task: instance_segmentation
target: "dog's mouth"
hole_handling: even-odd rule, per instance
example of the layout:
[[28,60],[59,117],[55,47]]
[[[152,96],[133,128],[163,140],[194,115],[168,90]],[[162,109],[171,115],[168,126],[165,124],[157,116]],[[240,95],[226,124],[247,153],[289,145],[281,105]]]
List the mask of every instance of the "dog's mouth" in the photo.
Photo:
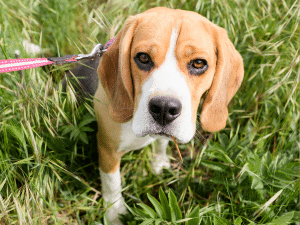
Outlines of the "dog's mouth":
[[164,138],[169,140],[173,140],[172,137],[172,135],[162,132],[157,132],[159,133],[149,133],[149,136],[155,138]]
[[172,136],[163,132],[158,132],[160,133],[155,133],[153,134],[163,136],[170,137],[171,139]]

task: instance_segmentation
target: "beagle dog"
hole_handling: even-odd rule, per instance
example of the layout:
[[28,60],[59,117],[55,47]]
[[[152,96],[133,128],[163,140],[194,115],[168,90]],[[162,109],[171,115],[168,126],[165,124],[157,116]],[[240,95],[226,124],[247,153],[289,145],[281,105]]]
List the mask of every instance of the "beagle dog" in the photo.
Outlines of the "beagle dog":
[[[97,139],[98,143],[100,173],[102,185],[102,195],[105,202],[112,205],[106,212],[109,221],[113,224],[121,224],[117,216],[126,212],[121,192],[120,162],[122,155],[129,151],[143,148],[156,140],[152,162],[152,168],[155,173],[160,173],[163,167],[169,168],[170,164],[166,152],[168,143],[174,136],[179,143],[187,143],[193,138],[196,128],[197,109],[202,95],[207,92],[202,108],[200,119],[203,129],[214,133],[225,127],[228,114],[227,106],[241,84],[244,73],[242,58],[229,39],[225,30],[219,27],[197,13],[177,9],[159,8],[161,7],[148,10],[142,13],[128,18],[109,49],[105,52],[100,61],[95,61],[91,63],[89,68],[79,69],[75,73],[88,77],[96,91],[94,95],[94,107],[98,125]],[[98,77],[93,69],[97,67],[99,62]],[[94,85],[99,81],[97,91]]]

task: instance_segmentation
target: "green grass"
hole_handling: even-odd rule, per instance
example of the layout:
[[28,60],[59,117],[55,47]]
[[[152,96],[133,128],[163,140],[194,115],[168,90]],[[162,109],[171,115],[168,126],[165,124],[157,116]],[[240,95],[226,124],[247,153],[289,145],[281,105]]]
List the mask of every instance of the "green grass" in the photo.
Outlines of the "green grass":
[[[141,202],[152,207],[148,194],[159,200],[159,186],[166,194],[170,188],[175,194],[183,218],[198,206],[201,224],[299,224],[299,87],[300,77],[299,73],[300,55],[299,27],[300,21],[299,2],[290,0],[282,1],[207,1],[163,0],[153,2],[140,0],[130,1],[113,0],[108,2],[92,0],[18,0],[8,1],[0,0],[0,59],[14,58],[14,50],[19,49],[23,58],[30,57],[22,48],[22,41],[26,39],[44,48],[46,57],[89,52],[97,42],[104,43],[116,34],[127,17],[155,6],[165,6],[184,9],[198,12],[227,30],[230,38],[244,59],[245,76],[241,88],[230,104],[230,115],[225,129],[212,135],[199,131],[191,143],[179,146],[185,158],[182,166],[172,143],[168,149],[173,153],[172,168],[158,177],[150,172],[151,146],[125,155],[122,160],[122,181],[126,203],[132,208]],[[0,224],[93,224],[102,223],[105,210],[101,196],[95,135],[96,127],[91,101],[79,106],[72,91],[62,93],[60,81],[64,75],[63,67],[26,69],[21,76],[18,72],[0,74]],[[127,224],[141,224],[132,219]]]

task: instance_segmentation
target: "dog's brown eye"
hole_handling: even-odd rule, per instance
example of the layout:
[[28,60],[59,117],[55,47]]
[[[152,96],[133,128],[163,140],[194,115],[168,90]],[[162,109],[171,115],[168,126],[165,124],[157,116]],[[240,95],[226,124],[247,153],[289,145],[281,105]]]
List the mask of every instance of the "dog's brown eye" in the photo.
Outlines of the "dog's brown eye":
[[202,59],[195,59],[191,61],[190,61],[187,66],[187,70],[188,69],[190,74],[193,75],[200,75],[204,73],[208,68],[208,64],[206,60]]
[[152,61],[150,56],[146,53],[142,52],[138,52],[134,58],[134,60],[136,64],[139,68],[140,69],[144,71],[150,71],[154,66],[154,65],[153,61]]
[[194,68],[199,69],[204,66],[204,62],[200,59],[195,59],[197,60],[193,60],[192,65]]
[[149,63],[150,59],[149,55],[145,53],[141,53],[138,58],[140,62],[145,64],[148,63]]

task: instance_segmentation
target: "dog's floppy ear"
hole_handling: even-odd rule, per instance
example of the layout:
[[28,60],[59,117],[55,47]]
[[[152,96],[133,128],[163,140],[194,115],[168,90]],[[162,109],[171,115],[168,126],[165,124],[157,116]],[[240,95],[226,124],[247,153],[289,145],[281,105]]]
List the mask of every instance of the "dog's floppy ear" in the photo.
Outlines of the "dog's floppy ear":
[[132,118],[133,114],[133,105],[134,93],[133,82],[131,74],[130,60],[131,52],[131,46],[133,35],[137,22],[136,16],[132,16],[127,19],[123,27],[119,32],[116,37],[113,43],[109,48],[103,55],[98,68],[98,73],[103,87],[110,101],[109,109],[109,113],[112,119],[117,122],[123,123],[128,121]]
[[215,41],[217,62],[216,60],[216,68],[212,84],[207,94],[203,104],[200,121],[203,128],[208,131],[213,132],[223,129],[226,125],[226,121],[228,116],[228,110],[227,106],[230,101],[240,86],[244,75],[243,60],[241,56],[237,51],[229,39],[226,31],[222,28],[216,27],[213,31]]

